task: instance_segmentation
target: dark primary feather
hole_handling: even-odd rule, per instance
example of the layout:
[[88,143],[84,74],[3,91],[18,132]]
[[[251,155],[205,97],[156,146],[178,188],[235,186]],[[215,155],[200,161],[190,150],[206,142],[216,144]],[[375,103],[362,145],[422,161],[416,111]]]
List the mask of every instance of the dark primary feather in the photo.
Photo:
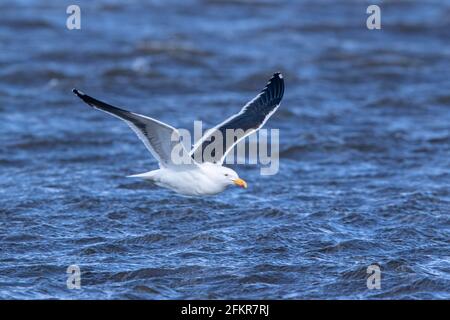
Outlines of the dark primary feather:
[[125,119],[129,121],[133,121],[133,115],[132,113],[128,111],[111,105],[96,99],[90,96],[85,94],[77,89],[74,89],[71,91],[86,103],[92,107],[100,109],[109,113],[111,113]]

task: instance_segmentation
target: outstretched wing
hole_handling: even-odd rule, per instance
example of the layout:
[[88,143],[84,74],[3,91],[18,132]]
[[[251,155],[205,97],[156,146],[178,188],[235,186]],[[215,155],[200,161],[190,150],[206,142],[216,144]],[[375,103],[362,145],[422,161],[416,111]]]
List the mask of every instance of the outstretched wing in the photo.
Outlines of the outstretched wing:
[[[191,155],[196,161],[201,162],[207,161],[222,164],[229,151],[240,141],[252,133],[261,128],[270,117],[278,108],[284,93],[284,81],[281,73],[275,73],[261,92],[252,100],[245,105],[238,114],[234,115],[207,132],[194,146],[191,151]],[[206,148],[215,142],[217,132],[220,133],[222,138],[222,150],[217,150],[217,148]],[[226,141],[227,133],[228,129],[235,130],[235,135],[232,141]],[[211,154],[206,154],[205,150],[211,151]],[[239,128],[240,135],[236,133]]]
[[72,92],[89,105],[95,108],[110,114],[126,122],[137,135],[149,151],[158,161],[160,166],[165,167],[170,167],[182,164],[196,164],[190,157],[188,161],[181,162],[180,158],[176,159],[172,159],[172,150],[178,145],[180,149],[186,155],[188,154],[181,143],[178,131],[174,128],[157,120],[122,109],[113,106],[98,100],[85,94],[77,89],[73,89]]

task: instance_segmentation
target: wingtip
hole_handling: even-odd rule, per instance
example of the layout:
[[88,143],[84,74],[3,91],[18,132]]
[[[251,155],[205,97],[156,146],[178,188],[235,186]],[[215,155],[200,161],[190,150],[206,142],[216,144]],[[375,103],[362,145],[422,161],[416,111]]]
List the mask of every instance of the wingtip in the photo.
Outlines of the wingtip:
[[72,91],[76,96],[81,97],[85,95],[82,91],[78,90],[75,88],[73,88]]
[[275,77],[278,78],[283,79],[283,76],[281,72],[277,72],[273,74],[274,79]]

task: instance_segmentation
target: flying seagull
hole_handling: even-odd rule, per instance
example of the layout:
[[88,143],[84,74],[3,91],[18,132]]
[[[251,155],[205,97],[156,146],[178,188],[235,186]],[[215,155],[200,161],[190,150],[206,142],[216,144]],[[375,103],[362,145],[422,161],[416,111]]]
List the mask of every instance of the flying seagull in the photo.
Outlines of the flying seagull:
[[[92,107],[110,114],[126,122],[137,135],[149,151],[159,162],[159,169],[140,174],[130,176],[153,181],[156,185],[170,189],[180,194],[191,196],[213,195],[222,192],[230,185],[236,185],[247,189],[247,183],[233,170],[222,165],[228,152],[242,139],[261,128],[269,118],[279,107],[284,91],[284,81],[281,73],[275,73],[261,92],[244,106],[239,113],[235,114],[207,132],[194,146],[190,153],[181,145],[180,136],[175,128],[155,119],[128,111],[111,105],[91,97],[76,89],[72,90],[74,94]],[[198,153],[202,153],[214,139],[210,138],[217,130],[224,135],[227,129],[242,129],[246,133],[231,144],[224,145],[224,153],[210,159],[200,157],[200,161],[194,156]],[[174,147],[181,146],[183,152],[190,155],[189,160],[182,163],[173,160],[171,154]]]

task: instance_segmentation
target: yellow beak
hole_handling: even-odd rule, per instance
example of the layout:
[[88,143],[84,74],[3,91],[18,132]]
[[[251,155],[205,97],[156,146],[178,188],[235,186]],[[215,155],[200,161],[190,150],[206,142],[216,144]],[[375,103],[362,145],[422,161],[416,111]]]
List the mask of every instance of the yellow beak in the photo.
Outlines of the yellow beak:
[[234,184],[238,186],[243,188],[247,188],[247,183],[242,179],[238,178],[238,179],[233,180]]

